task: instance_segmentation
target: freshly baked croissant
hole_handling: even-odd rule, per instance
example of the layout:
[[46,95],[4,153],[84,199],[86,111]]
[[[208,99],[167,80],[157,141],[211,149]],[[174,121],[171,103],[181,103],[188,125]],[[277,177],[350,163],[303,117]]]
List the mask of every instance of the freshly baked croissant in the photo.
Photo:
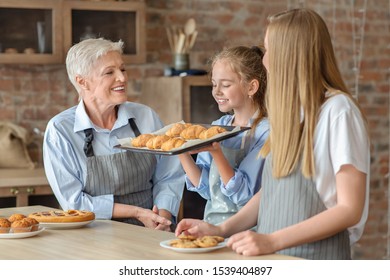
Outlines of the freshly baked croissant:
[[183,139],[179,137],[174,137],[176,138],[172,138],[165,142],[161,145],[161,149],[164,151],[169,151],[175,148],[178,148],[182,146],[182,145],[187,142]]
[[226,129],[222,127],[218,126],[212,126],[206,130],[201,132],[199,136],[200,139],[207,139],[212,137],[216,135],[221,133],[226,132]]
[[146,147],[146,144],[148,140],[154,137],[154,135],[152,134],[142,134],[136,137],[137,138],[132,139],[131,143],[133,147]]
[[166,135],[157,135],[147,141],[146,146],[147,148],[152,149],[160,149],[162,144],[171,138],[172,137],[170,137]]
[[191,126],[191,124],[189,123],[175,123],[171,128],[167,130],[166,135],[173,137],[177,137],[181,135],[179,134],[187,127]]
[[198,139],[201,132],[206,130],[206,128],[200,125],[192,125],[186,128],[180,133],[180,137],[181,137],[188,140],[194,139]]

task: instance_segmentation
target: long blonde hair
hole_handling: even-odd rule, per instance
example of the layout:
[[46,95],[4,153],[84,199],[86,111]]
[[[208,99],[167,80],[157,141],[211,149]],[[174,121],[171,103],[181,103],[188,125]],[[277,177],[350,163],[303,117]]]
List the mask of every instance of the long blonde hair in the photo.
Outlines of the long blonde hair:
[[271,152],[272,158],[273,176],[277,178],[289,175],[297,168],[300,161],[302,161],[301,169],[304,176],[308,178],[315,176],[315,166],[313,150],[315,130],[320,109],[325,100],[325,93],[339,91],[353,99],[346,86],[341,76],[334,53],[330,35],[323,19],[315,12],[309,9],[302,8],[287,11],[270,17],[267,30],[268,42],[268,79],[267,108],[270,124],[270,136],[259,154],[264,157]]

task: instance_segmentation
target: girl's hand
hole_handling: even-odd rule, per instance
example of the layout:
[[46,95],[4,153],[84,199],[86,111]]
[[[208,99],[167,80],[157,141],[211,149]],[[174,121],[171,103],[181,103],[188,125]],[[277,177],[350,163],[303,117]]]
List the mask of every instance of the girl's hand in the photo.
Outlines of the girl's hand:
[[202,147],[201,148],[189,151],[190,154],[196,154],[202,152],[208,152],[212,153],[221,149],[220,146],[219,142],[214,142],[209,145]]
[[233,235],[228,239],[227,246],[237,253],[246,256],[251,256],[269,254],[275,253],[276,250],[274,249],[273,242],[271,235],[261,234],[248,230],[247,231],[241,232]]
[[199,237],[207,235],[217,235],[221,236],[221,231],[219,227],[209,224],[201,220],[193,219],[184,219],[179,222],[176,229],[175,234],[177,237],[181,234],[190,235],[197,237]]

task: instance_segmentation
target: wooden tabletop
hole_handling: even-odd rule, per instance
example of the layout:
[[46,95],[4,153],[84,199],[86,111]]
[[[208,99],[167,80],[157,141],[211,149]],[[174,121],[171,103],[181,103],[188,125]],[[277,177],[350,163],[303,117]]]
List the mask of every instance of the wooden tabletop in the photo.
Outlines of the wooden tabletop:
[[[35,236],[18,239],[12,239],[0,238],[0,259],[11,260],[25,259],[48,260],[64,260],[68,259],[75,260],[123,260],[127,259],[146,260],[150,259],[159,260],[167,260],[178,259],[182,260],[191,259],[205,260],[210,259],[252,260],[261,259],[275,260],[278,259],[297,259],[292,257],[276,254],[254,257],[244,257],[237,254],[227,247],[206,253],[180,253],[167,249],[163,248],[158,244],[162,241],[175,238],[173,233],[149,229],[124,223],[108,220],[96,220],[91,223],[79,229],[47,229]],[[33,212],[48,210],[53,209],[43,206],[27,206],[29,207],[9,208],[0,209],[0,217],[8,217],[12,214],[16,213],[29,214]]]

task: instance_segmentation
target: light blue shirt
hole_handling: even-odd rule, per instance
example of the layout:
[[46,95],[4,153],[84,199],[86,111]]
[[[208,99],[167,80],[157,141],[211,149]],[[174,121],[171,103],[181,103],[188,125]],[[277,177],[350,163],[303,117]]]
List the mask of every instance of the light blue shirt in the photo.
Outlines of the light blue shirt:
[[[238,167],[234,169],[235,174],[226,185],[221,181],[221,192],[228,197],[230,201],[239,206],[242,206],[247,203],[252,196],[260,189],[262,171],[265,159],[258,157],[259,152],[269,135],[269,123],[267,119],[264,119],[257,125],[254,136],[248,137],[247,141],[250,141],[246,155]],[[201,174],[199,186],[195,187],[186,176],[186,185],[188,190],[198,192],[201,196],[207,200],[210,200],[209,173],[212,160],[212,155],[208,152],[202,152],[198,154],[196,161],[197,166],[201,169]],[[221,142],[221,145],[228,148],[239,149],[242,143],[243,137],[245,137],[245,133],[241,133],[236,136],[225,140]],[[215,125],[231,125],[233,115],[225,115],[211,124]]]
[[[91,196],[83,191],[86,183],[86,162],[87,158],[83,150],[85,137],[84,130],[90,128],[94,129],[93,149],[96,156],[126,152],[124,150],[113,147],[118,144],[118,139],[136,136],[129,125],[129,119],[133,117],[141,133],[149,133],[164,127],[157,114],[150,108],[141,104],[129,102],[120,105],[118,109],[118,117],[112,130],[99,128],[93,124],[86,113],[83,100],[78,105],[62,112],[51,119],[48,124],[45,133],[43,146],[44,166],[47,177],[54,194],[63,209],[82,209],[93,211],[98,219],[111,219],[114,202],[113,194],[96,196]],[[157,163],[153,178],[153,202],[160,209],[166,209],[177,217],[184,186],[184,172],[177,156],[162,156],[156,155]]]

